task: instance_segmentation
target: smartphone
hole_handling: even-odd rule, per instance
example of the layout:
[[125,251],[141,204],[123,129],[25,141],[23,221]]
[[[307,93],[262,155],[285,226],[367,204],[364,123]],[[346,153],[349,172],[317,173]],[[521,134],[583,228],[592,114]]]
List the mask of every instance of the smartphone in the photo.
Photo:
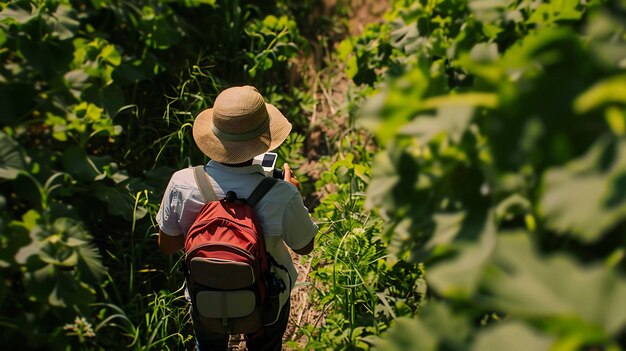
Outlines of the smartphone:
[[277,159],[277,153],[268,152],[257,156],[253,159],[253,164],[260,164],[263,168],[266,173],[266,174],[271,175],[275,167],[275,166]]

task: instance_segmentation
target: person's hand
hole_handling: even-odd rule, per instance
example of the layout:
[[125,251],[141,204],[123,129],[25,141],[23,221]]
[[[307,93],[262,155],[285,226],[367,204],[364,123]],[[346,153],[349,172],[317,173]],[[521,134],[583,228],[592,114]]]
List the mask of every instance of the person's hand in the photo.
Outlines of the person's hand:
[[300,182],[297,180],[288,164],[284,162],[284,167],[283,165],[285,175],[284,176],[284,180],[291,183],[299,189],[301,188]]

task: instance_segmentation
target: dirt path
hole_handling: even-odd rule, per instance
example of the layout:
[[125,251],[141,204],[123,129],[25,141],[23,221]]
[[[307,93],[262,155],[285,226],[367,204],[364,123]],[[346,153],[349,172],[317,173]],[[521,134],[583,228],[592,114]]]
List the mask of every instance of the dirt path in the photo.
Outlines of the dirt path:
[[[348,125],[348,112],[345,107],[347,90],[353,83],[346,77],[343,62],[333,59],[335,47],[342,38],[340,36],[329,52],[317,52],[317,55],[327,58],[326,66],[321,71],[309,70],[309,81],[314,82],[313,86],[316,105],[310,119],[310,127],[311,131],[307,137],[307,148],[304,152],[311,161],[300,169],[313,181],[318,180],[322,170],[316,160],[329,149],[324,143],[328,140],[334,140],[338,138],[337,134]],[[319,326],[324,323],[324,314],[311,299],[309,294],[313,288],[309,274],[313,268],[312,264],[314,251],[312,255],[302,257],[292,253],[292,257],[299,273],[297,283],[291,295],[291,314],[287,330],[284,336],[284,341],[296,341],[301,350],[306,344],[307,336],[299,332],[299,327],[306,325]],[[389,7],[388,1],[358,0],[352,0],[353,11],[349,16],[348,27],[343,35],[359,35],[367,24],[381,20],[383,14]],[[311,211],[317,204],[319,199],[325,195],[323,191],[307,199],[306,204]],[[325,0],[326,5],[331,12],[336,0]],[[322,58],[318,57],[307,61],[323,62]],[[284,346],[283,350],[292,350]]]
[[[333,58],[335,46],[348,35],[359,35],[367,24],[381,20],[383,14],[389,7],[388,0],[351,0],[352,9],[345,28],[341,32],[332,34],[334,42],[331,48],[324,48],[312,43],[313,48],[311,56],[303,59],[300,65],[302,75],[307,75],[316,103],[314,110],[309,118],[310,124],[310,131],[306,138],[305,154],[309,162],[302,166],[299,171],[305,173],[313,183],[325,169],[316,161],[328,152],[329,146],[325,144],[327,140],[337,140],[337,134],[347,126],[348,116],[345,106],[347,89],[353,84],[345,75],[343,62]],[[300,327],[306,325],[319,326],[324,324],[324,313],[311,301],[312,281],[308,274],[315,268],[312,264],[315,253],[315,249],[311,255],[301,256],[291,252],[292,258],[299,274],[295,287],[291,294],[291,307],[289,323],[283,338],[283,350],[302,350],[307,342],[307,336],[300,332]],[[338,0],[324,0],[323,8],[319,8],[312,16],[332,16]],[[310,195],[305,201],[305,205],[312,211],[319,202],[319,199],[326,195],[324,190]],[[246,351],[244,342],[235,340],[231,344],[230,350]],[[287,348],[286,342],[296,342],[297,348]],[[316,23],[313,18],[310,23]]]

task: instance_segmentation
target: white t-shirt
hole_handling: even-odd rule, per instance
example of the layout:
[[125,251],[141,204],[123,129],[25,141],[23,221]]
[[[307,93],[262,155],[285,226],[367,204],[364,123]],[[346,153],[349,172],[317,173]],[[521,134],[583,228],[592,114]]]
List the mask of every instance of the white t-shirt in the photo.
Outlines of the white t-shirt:
[[[279,269],[275,271],[282,277],[286,285],[290,282],[293,289],[298,273],[284,244],[295,250],[302,249],[314,238],[318,230],[317,226],[312,220],[297,188],[289,182],[278,181],[274,186],[257,204],[255,211],[263,232],[267,250],[278,263],[286,267],[288,271],[288,277]],[[156,219],[160,228],[165,234],[174,236],[186,235],[198,212],[204,204],[203,198],[196,184],[192,167],[178,171],[173,174],[165,191]],[[261,165],[253,165],[242,167],[230,167],[210,160],[205,168],[218,198],[224,198],[227,191],[234,191],[238,198],[248,198],[252,192],[265,176]],[[285,302],[289,296],[288,291],[280,297],[281,303]]]

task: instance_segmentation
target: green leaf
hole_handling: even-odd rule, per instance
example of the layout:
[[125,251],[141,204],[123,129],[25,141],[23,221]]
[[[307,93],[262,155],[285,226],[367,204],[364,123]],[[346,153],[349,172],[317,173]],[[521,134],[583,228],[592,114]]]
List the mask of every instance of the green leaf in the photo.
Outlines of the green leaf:
[[185,6],[190,7],[196,7],[202,5],[208,5],[213,6],[216,4],[216,0],[184,0]]
[[595,84],[589,89],[579,96],[574,102],[574,111],[581,114],[610,103],[615,103],[626,104],[626,75],[618,75],[603,80]]
[[75,98],[80,98],[82,92],[88,82],[89,76],[83,69],[75,69],[66,73],[64,76],[66,83],[70,89]]
[[134,215],[134,199],[132,195],[124,185],[120,184],[113,186],[107,186],[98,181],[93,186],[94,195],[100,200],[106,203],[110,214],[120,216],[129,221],[133,219]]
[[[426,73],[420,68],[415,68],[404,74],[403,76],[391,81],[389,88],[368,99],[362,108],[359,120],[360,125],[365,127],[375,132],[379,142],[383,145],[394,139],[399,129],[403,127],[406,123],[414,118],[419,110],[424,108],[422,98],[428,87],[429,79]],[[430,108],[440,107],[433,104]]]
[[437,338],[424,324],[412,319],[402,317],[395,320],[395,324],[387,332],[383,338],[367,338],[373,344],[372,351],[405,351],[409,350],[416,351],[431,351],[437,349],[438,342]]
[[463,315],[454,315],[448,305],[435,301],[428,301],[420,311],[419,319],[398,318],[383,337],[371,337],[366,339],[375,346],[371,350],[380,351],[411,351],[458,350],[466,350],[472,332],[468,318]]
[[483,279],[480,300],[481,304],[506,313],[512,317],[538,321],[551,321],[549,325],[552,330],[559,328],[566,333],[588,332],[596,336],[595,329],[600,328],[608,335],[615,336],[626,327],[626,305],[622,301],[626,293],[626,280],[611,269],[598,265],[586,267],[581,266],[565,255],[556,255],[546,258],[539,256],[533,249],[528,235],[524,233],[513,233],[499,236],[493,260],[490,264]]
[[390,34],[391,44],[395,47],[405,51],[408,53],[414,52],[419,45],[423,43],[424,39],[420,37],[420,33],[416,22],[413,22],[406,24],[402,18],[396,18],[391,24],[392,30]]
[[365,205],[366,208],[371,209],[378,207],[384,207],[388,208],[393,205],[394,202],[392,192],[400,179],[400,175],[396,171],[393,162],[390,158],[388,153],[381,151],[374,156],[372,174],[372,179],[367,189],[367,193]]
[[72,275],[67,272],[58,272],[55,275],[55,281],[51,291],[48,297],[48,301],[50,305],[64,308],[70,306],[76,305],[77,306],[85,306],[92,301],[95,297],[93,290],[83,283],[75,279]]
[[26,156],[19,144],[3,132],[0,131],[0,179],[15,179],[20,171],[26,170],[27,165]]
[[551,346],[554,342],[554,338],[548,337],[535,331],[528,326],[519,322],[507,322],[509,323],[500,324],[479,333],[470,350],[473,351],[496,350],[519,351],[524,351],[531,350],[536,351],[551,350]]
[[63,166],[67,172],[77,179],[83,182],[91,182],[101,173],[91,159],[86,154],[83,148],[76,146],[72,146],[64,151],[62,157]]
[[101,256],[97,248],[90,245],[84,245],[79,247],[78,252],[78,263],[77,263],[81,276],[84,272],[88,272],[91,276],[91,277],[97,281],[101,279],[107,273],[107,268],[103,265]]
[[[443,237],[446,241],[450,241],[450,237],[454,236],[455,240],[450,246],[450,251],[458,253],[455,257],[434,265],[430,268],[427,277],[430,286],[444,295],[449,297],[466,298],[473,295],[478,288],[483,269],[489,261],[496,244],[496,231],[493,213],[485,216],[471,215],[464,218],[463,225],[457,225],[457,217],[447,218],[449,223],[452,219],[452,227],[450,224],[439,227],[434,236],[435,242]],[[426,247],[434,245],[430,242]]]
[[541,213],[548,227],[564,235],[570,234],[585,242],[594,242],[601,238],[603,234],[626,217],[626,196],[624,183],[626,179],[626,140],[613,143],[605,138],[595,143],[584,156],[569,163],[562,167],[556,167],[548,170],[543,177],[542,185],[544,190],[540,199]]
[[[352,43],[350,39],[344,39],[337,47],[337,53],[338,57],[340,60],[345,62],[352,53],[353,51],[353,47]],[[356,58],[355,60],[355,65],[356,63]]]
[[353,79],[357,74],[359,70],[358,64],[356,56],[351,56],[347,59],[345,69],[346,75],[348,78]]
[[0,29],[0,46],[4,45],[5,41],[6,43],[7,36],[3,29],[1,27]]
[[114,66],[116,66],[120,65],[121,61],[121,57],[120,53],[116,50],[115,46],[111,44],[107,44],[102,50],[100,54],[101,57],[110,64]]
[[419,116],[411,122],[405,125],[399,130],[399,134],[406,135],[415,136],[422,145],[426,144],[441,133],[446,134],[452,142],[456,143],[460,142],[462,136],[465,132],[473,115],[474,109],[472,106],[456,105],[444,105],[438,109],[436,116]]
[[55,12],[50,16],[45,16],[47,24],[51,27],[50,32],[61,40],[65,40],[73,38],[78,29],[79,29],[80,23],[76,18],[76,12],[70,7],[64,4],[59,4],[57,7]]
[[31,4],[31,10],[29,11],[25,9],[18,7],[12,8],[6,7],[0,14],[0,22],[14,22],[20,24],[24,24],[30,22],[34,18],[39,16],[39,14],[36,10],[35,4]]
[[470,59],[475,62],[481,64],[487,64],[496,62],[499,58],[498,46],[494,43],[479,43],[472,47],[470,54]]

